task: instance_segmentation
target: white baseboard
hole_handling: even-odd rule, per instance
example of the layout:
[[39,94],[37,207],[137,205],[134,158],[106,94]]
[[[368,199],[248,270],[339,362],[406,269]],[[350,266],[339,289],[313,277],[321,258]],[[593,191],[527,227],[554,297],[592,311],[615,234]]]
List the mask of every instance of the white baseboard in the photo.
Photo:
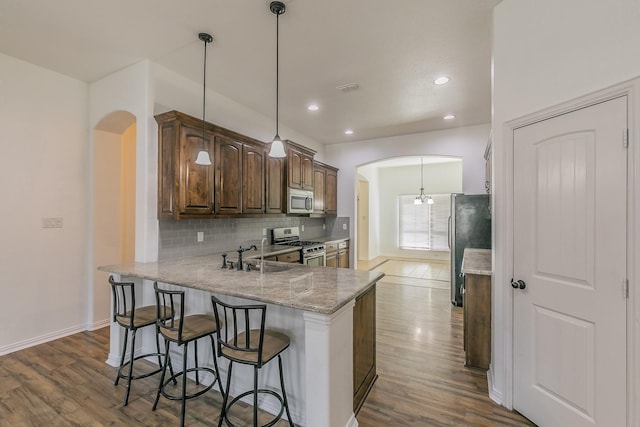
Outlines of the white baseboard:
[[[490,368],[487,372],[487,376],[489,396],[494,402],[498,404],[503,406],[503,396],[501,392],[494,387],[494,378],[493,371],[490,366]],[[512,408],[507,408],[510,409]]]
[[4,355],[27,348],[51,341],[81,332],[86,331],[86,325],[83,324],[57,331],[36,337],[30,338],[26,340],[0,347],[0,355]]
[[345,427],[358,427],[359,425],[359,424],[355,416],[355,414],[352,414],[350,418]]
[[87,330],[90,331],[94,331],[100,329],[104,327],[110,326],[111,320],[112,319],[108,318],[103,320],[96,322],[87,325]]

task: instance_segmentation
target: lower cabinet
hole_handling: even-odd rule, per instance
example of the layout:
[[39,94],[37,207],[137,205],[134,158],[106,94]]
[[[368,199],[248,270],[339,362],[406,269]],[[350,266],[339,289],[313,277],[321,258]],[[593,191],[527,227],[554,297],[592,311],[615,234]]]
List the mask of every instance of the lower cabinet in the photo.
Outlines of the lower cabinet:
[[354,399],[353,403],[354,413],[358,413],[377,377],[376,368],[376,285],[374,284],[372,288],[363,294],[356,298],[354,310],[353,329],[353,381]]
[[265,261],[274,261],[281,262],[296,263],[300,263],[301,259],[301,255],[299,250],[294,251],[282,254],[275,255],[263,257]]
[[326,267],[350,268],[349,259],[349,239],[346,239],[342,241],[336,241],[325,244],[326,256]]
[[491,276],[475,274],[464,274],[464,285],[463,302],[465,366],[484,370],[488,370],[491,359]]

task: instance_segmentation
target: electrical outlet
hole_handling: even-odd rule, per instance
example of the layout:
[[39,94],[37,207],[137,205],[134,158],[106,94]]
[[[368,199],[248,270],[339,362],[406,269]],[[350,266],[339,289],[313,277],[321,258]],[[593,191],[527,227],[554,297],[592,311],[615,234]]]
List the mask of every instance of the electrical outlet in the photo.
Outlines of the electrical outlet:
[[197,242],[204,242],[204,233],[202,232],[197,232]]
[[61,217],[52,217],[48,218],[42,218],[42,228],[63,228],[63,218]]
[[322,227],[324,231],[325,229],[326,231],[326,224],[323,223]]
[[304,232],[305,228],[305,226],[303,225],[301,225],[301,231]]
[[268,229],[264,228],[262,230],[262,236],[266,236],[267,234],[267,230]]
[[347,225],[345,222],[342,226],[343,231],[344,230],[347,230]]

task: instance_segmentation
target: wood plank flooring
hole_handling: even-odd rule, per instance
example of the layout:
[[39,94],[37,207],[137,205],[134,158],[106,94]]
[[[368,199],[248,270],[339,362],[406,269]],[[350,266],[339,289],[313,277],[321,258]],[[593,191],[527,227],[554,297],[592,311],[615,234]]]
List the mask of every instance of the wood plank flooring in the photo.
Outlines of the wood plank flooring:
[[[396,276],[392,283],[385,282],[385,278],[377,285],[377,368],[379,377],[357,417],[360,427],[402,426],[534,426],[527,419],[496,404],[489,398],[486,372],[464,367],[463,336],[463,309],[451,305],[449,290],[436,287],[412,286],[412,280],[398,281]],[[374,268],[378,263],[358,264],[362,268]]]
[[[462,310],[450,305],[448,291],[441,289],[380,282],[377,291],[377,360],[379,377],[357,417],[360,427],[398,426],[529,426],[534,425],[518,414],[493,403],[488,397],[486,373],[465,368],[462,347]],[[119,386],[113,386],[116,369],[105,364],[109,345],[109,328],[77,334],[0,357],[0,426],[23,427],[92,426],[179,426],[180,404],[161,398],[157,411],[151,411],[158,379],[154,376],[133,382],[129,406],[121,407],[125,389],[122,380]],[[216,426],[221,402],[218,392],[211,392],[187,402],[186,426]],[[250,407],[243,407],[237,412],[236,425],[249,425]],[[288,425],[282,419],[276,426]]]

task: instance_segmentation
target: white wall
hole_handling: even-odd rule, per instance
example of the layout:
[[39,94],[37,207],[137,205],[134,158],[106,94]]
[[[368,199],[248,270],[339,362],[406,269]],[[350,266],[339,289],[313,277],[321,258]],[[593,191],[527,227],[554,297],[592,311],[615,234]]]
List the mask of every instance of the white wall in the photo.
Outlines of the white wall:
[[[410,155],[422,155],[453,156],[462,158],[463,164],[463,172],[462,191],[468,193],[484,193],[485,171],[485,165],[484,154],[490,131],[490,124],[438,131],[369,140],[357,141],[352,143],[328,145],[325,149],[325,155],[328,163],[339,168],[338,179],[340,184],[338,188],[338,216],[351,218],[352,223],[355,214],[356,170],[358,166],[384,159]],[[355,227],[351,224],[350,229],[351,237],[353,240]]]
[[[638,50],[640,43],[640,2],[633,0],[535,0],[510,0],[501,2],[494,10],[493,150],[494,181],[494,275],[493,312],[494,338],[492,356],[492,396],[510,406],[511,402],[511,371],[508,347],[510,343],[505,341],[503,328],[510,321],[504,317],[505,304],[510,304],[511,293],[507,282],[513,267],[505,263],[508,255],[505,251],[509,246],[507,201],[512,196],[505,191],[510,178],[506,173],[511,161],[505,154],[505,122],[572,99],[640,75],[640,57]],[[632,145],[640,143],[637,130],[632,127]],[[639,375],[635,374],[631,382],[636,391],[640,388]],[[636,392],[629,406],[634,410],[640,406]],[[632,284],[634,300],[634,305],[638,307],[638,293]],[[634,360],[634,365],[637,373],[638,360]],[[637,255],[634,261],[638,269]],[[636,230],[635,241],[639,240]]]
[[[379,184],[377,188],[379,200],[386,201],[380,204],[377,213],[380,225],[379,244],[380,250],[379,255],[394,257],[408,257],[428,259],[443,259],[443,254],[427,251],[403,249],[398,247],[398,208],[397,199],[399,195],[419,195],[421,174],[420,165],[415,166],[391,167],[379,168]],[[424,165],[424,186],[425,194],[437,194],[458,193],[462,191],[462,162],[453,162]],[[448,259],[448,255],[444,255],[444,259]]]
[[[89,137],[87,124],[88,86],[84,83],[13,58],[0,53],[0,128],[3,132],[0,147],[0,171],[2,210],[0,225],[0,275],[3,305],[0,315],[0,322],[3,326],[0,335],[0,354],[16,350],[42,340],[76,332],[85,329],[87,316],[87,279],[88,246],[86,237],[89,231],[88,214],[89,187],[88,182]],[[43,217],[63,217],[63,228],[42,229]]]

